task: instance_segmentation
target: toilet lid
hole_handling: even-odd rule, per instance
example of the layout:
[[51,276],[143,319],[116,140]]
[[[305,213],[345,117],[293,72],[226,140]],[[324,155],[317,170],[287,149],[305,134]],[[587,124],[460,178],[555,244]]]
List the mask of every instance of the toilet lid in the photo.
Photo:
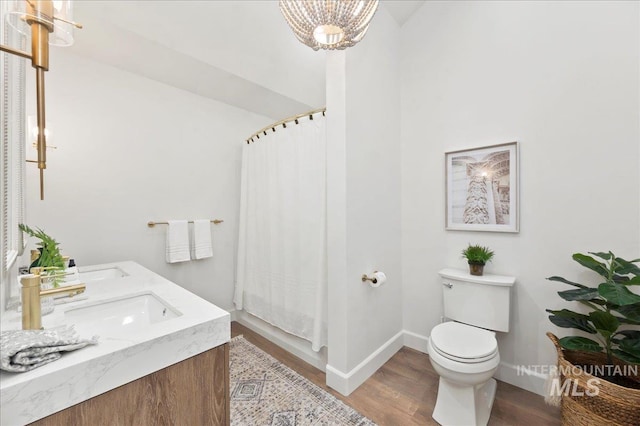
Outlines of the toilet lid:
[[488,357],[494,354],[497,350],[497,343],[495,335],[492,331],[486,330],[455,322],[447,322],[438,325],[431,330],[431,340],[434,347],[445,356],[449,355],[454,358],[458,358],[464,360],[475,360]]

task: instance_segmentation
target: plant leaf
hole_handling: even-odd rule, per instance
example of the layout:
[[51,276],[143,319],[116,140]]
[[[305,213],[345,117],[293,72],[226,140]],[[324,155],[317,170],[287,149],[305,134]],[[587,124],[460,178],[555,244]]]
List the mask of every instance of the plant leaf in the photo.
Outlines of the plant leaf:
[[640,325],[640,321],[630,319],[621,317],[616,317],[621,324],[638,325]]
[[598,290],[593,288],[580,288],[576,289],[557,292],[563,299],[568,301],[585,300],[589,300],[600,297],[599,296]]
[[617,349],[612,349],[612,353],[618,358],[629,363],[634,364],[640,364],[640,357],[637,357]]
[[598,291],[601,296],[610,302],[617,305],[622,306],[640,303],[640,296],[633,293],[626,287],[624,285],[613,282],[611,283],[603,283],[598,286]]
[[632,278],[631,278],[624,276],[615,275],[613,278],[614,281],[621,284],[626,285],[640,285],[640,276],[636,276]]
[[605,253],[603,252],[589,252],[589,254],[591,254],[605,260],[610,260],[613,256],[614,255],[610,252]]
[[[603,299],[599,298],[596,299],[592,299],[588,301],[579,300],[578,302],[585,304],[587,306],[589,306],[588,302],[589,303],[596,304],[602,306],[609,305],[613,305]],[[590,306],[591,308],[593,307],[591,306]]]
[[589,313],[589,317],[596,330],[606,338],[609,338],[617,330],[620,325],[619,321],[613,315],[608,312],[600,311],[593,311]]
[[586,321],[590,320],[589,319],[588,315],[582,314],[566,309],[558,310],[554,310],[546,309],[546,312],[548,312],[560,317],[567,318],[572,318],[583,319]]
[[559,339],[561,346],[566,349],[573,350],[580,350],[592,352],[602,352],[603,350],[602,346],[598,343],[590,339],[584,337],[574,336],[570,336]]
[[621,306],[614,306],[610,309],[619,312],[623,315],[625,319],[635,321],[630,324],[640,324],[640,303],[634,303],[633,305]]
[[557,276],[551,276],[553,277],[548,277],[547,280],[553,281],[557,281],[572,285],[576,287],[583,288],[587,288],[587,286],[577,283],[573,282],[561,277]]
[[621,341],[619,345],[619,349],[625,352],[635,356],[640,357],[640,339],[638,338],[635,339],[631,338],[626,338]]
[[598,261],[587,255],[582,254],[578,253],[574,253],[572,257],[575,261],[588,268],[596,272],[604,277],[608,277],[608,270],[605,264]]
[[636,330],[623,330],[617,333],[620,334],[626,337],[626,338],[635,339],[640,339],[640,331]]
[[596,329],[588,323],[588,316],[576,313],[564,309],[561,311],[556,311],[546,310],[553,314],[549,316],[549,320],[558,327],[567,328],[574,328],[593,334],[597,333]]
[[640,267],[634,264],[638,262],[639,263],[640,259],[635,259],[631,261],[626,260],[618,257],[614,258],[614,260],[619,267],[615,269],[616,274],[625,275],[631,274],[636,276],[640,276]]

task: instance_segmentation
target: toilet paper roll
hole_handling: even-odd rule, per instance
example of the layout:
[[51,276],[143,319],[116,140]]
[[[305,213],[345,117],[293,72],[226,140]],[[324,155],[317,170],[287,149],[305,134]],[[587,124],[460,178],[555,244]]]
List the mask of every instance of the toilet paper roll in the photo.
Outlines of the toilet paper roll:
[[373,275],[373,277],[375,280],[375,282],[371,281],[369,283],[371,287],[376,288],[378,287],[382,284],[386,282],[387,278],[384,272],[379,271],[375,271]]

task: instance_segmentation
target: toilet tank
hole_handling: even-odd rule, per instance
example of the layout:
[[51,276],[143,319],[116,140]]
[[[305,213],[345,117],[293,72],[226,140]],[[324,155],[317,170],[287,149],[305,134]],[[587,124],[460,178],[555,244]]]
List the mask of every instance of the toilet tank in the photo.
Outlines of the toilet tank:
[[515,277],[492,275],[474,276],[465,271],[454,269],[444,269],[439,272],[443,287],[444,316],[448,319],[491,330],[509,332],[511,288],[515,282]]

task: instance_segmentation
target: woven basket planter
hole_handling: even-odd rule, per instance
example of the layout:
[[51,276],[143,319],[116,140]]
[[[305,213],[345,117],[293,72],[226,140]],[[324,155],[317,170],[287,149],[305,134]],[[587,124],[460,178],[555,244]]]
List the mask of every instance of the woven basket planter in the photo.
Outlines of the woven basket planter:
[[[573,351],[562,349],[556,336],[548,331],[547,335],[555,345],[558,356],[559,375],[562,385],[567,380],[571,380],[571,389],[577,390],[574,396],[572,391],[562,395],[561,410],[562,424],[570,426],[606,426],[613,425],[636,426],[640,425],[640,389],[633,389],[617,385],[592,375],[574,366],[589,365],[600,366],[607,365],[606,354],[581,351]],[[592,378],[599,380],[597,387],[598,391],[597,395],[589,396],[594,390]],[[640,378],[637,374],[633,376],[625,376],[631,380],[640,383]],[[628,365],[614,358],[614,364],[622,367]]]

